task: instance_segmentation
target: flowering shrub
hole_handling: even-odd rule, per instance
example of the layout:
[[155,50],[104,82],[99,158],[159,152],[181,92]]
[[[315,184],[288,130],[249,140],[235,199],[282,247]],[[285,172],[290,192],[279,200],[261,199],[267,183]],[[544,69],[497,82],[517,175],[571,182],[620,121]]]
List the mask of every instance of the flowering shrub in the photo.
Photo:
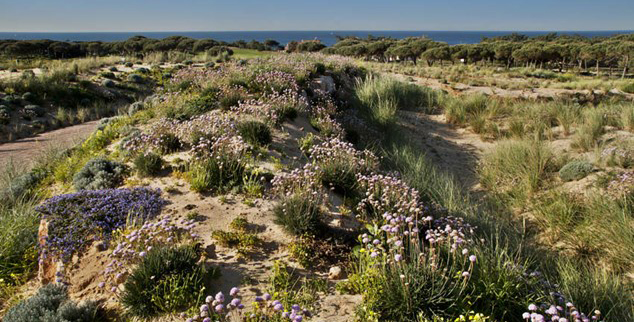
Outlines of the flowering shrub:
[[380,220],[384,214],[391,214],[399,217],[403,216],[410,217],[410,221],[421,216],[425,208],[419,201],[419,195],[417,191],[411,188],[404,182],[396,177],[378,174],[373,174],[369,175],[358,175],[357,180],[359,189],[364,192],[364,198],[357,204],[357,212],[362,219],[367,220]]
[[247,168],[248,157],[247,146],[240,137],[234,136],[223,136],[211,141],[205,138],[201,138],[191,151],[193,158],[188,174],[188,178],[191,185],[191,189],[197,192],[202,192],[212,190],[222,190],[239,185],[242,181]]
[[133,189],[110,189],[93,191],[88,190],[73,194],[68,194],[56,196],[47,200],[40,206],[36,208],[48,222],[48,238],[42,252],[43,256],[53,255],[60,256],[62,260],[66,261],[94,241],[101,239],[108,240],[114,230],[124,226],[129,219],[142,221],[152,218],[159,214],[162,208],[167,203],[160,196],[160,191],[144,188],[137,188]]
[[336,138],[331,138],[321,143],[314,145],[309,151],[310,158],[313,162],[318,176],[326,186],[341,194],[348,195],[353,193],[356,186],[356,174],[366,174],[378,167],[378,158],[371,152],[367,150],[361,151],[357,151],[351,144]]
[[88,190],[107,189],[114,188],[122,184],[124,177],[128,171],[127,167],[123,164],[102,158],[96,158],[90,160],[73,178],[73,183],[77,191],[78,190]]
[[113,233],[115,248],[107,255],[111,260],[104,271],[105,281],[99,284],[100,287],[106,287],[107,282],[110,286],[110,291],[117,292],[120,284],[124,283],[134,267],[139,264],[144,257],[154,248],[164,245],[193,244],[199,237],[192,231],[195,221],[183,219],[180,228],[172,224],[171,220],[168,215],[158,221],[153,223],[145,223],[141,226],[133,224],[125,230],[121,228]]

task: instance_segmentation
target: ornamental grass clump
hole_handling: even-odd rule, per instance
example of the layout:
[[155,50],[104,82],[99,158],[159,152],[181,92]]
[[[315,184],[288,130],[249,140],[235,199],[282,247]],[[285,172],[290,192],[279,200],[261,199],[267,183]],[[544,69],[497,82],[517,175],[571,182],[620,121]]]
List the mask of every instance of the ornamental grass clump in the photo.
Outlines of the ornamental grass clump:
[[124,290],[121,295],[121,302],[128,314],[138,317],[147,318],[162,314],[179,312],[197,304],[201,297],[201,291],[204,287],[207,279],[217,274],[217,270],[208,270],[199,262],[201,255],[200,247],[186,245],[175,248],[167,246],[154,248],[145,254],[142,260],[127,279],[124,285]]
[[253,120],[238,123],[237,128],[238,132],[243,139],[248,143],[254,146],[265,146],[270,143],[271,143],[272,139],[271,131],[268,125],[262,122]]
[[226,191],[241,184],[247,169],[249,155],[247,150],[248,146],[238,136],[222,136],[212,141],[202,137],[198,142],[191,150],[192,158],[187,175],[192,190],[197,192],[220,191]]
[[77,304],[70,300],[65,286],[49,284],[39,289],[37,293],[31,297],[20,302],[16,305],[8,310],[3,319],[6,322],[51,322],[55,321],[74,322],[103,321],[107,320],[100,316],[98,307],[96,303],[88,301],[81,304]]
[[134,169],[140,176],[147,177],[155,176],[159,174],[163,167],[164,162],[161,156],[157,154],[151,152],[138,155],[134,160]]
[[125,165],[115,161],[111,161],[104,158],[97,158],[89,160],[81,170],[74,175],[73,180],[73,184],[76,190],[94,190],[115,188],[123,183],[123,181],[128,172],[128,169]]
[[273,192],[282,198],[275,208],[274,213],[276,217],[275,222],[294,235],[310,234],[316,236],[320,235],[325,227],[324,218],[324,214],[321,207],[324,203],[325,197],[322,185],[314,169],[311,165],[307,165],[302,169],[296,169],[289,173],[283,173],[275,177],[272,182],[273,186]]
[[158,215],[166,202],[160,196],[160,191],[146,188],[129,189],[84,190],[77,193],[56,196],[47,200],[36,209],[48,223],[48,237],[42,253],[45,256],[51,255],[60,257],[64,261],[71,259],[73,255],[79,253],[94,241],[99,240],[109,240],[113,231],[125,226],[128,221],[136,221],[143,222]]

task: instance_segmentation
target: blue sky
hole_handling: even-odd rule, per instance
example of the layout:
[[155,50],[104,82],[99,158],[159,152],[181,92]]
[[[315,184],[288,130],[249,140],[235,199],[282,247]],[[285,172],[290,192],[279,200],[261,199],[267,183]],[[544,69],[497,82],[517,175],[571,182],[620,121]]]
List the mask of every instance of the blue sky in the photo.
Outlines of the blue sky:
[[0,0],[0,31],[213,31],[236,30],[568,30],[634,30],[634,0],[403,0],[399,1],[381,0],[270,0],[266,1],[246,0],[182,0],[176,1],[152,0]]

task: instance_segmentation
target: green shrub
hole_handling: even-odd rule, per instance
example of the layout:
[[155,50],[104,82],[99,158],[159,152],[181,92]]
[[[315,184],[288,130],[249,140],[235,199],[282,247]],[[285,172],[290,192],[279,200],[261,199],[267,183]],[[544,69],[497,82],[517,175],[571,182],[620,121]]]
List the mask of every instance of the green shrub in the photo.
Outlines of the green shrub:
[[150,152],[151,153],[144,153],[137,156],[134,161],[134,165],[135,169],[140,175],[145,177],[157,175],[161,170],[164,162],[161,156]]
[[574,181],[582,179],[592,172],[594,168],[592,164],[587,161],[583,160],[576,160],[570,162],[565,165],[559,170],[559,174],[560,178],[564,181]]
[[144,103],[142,102],[136,102],[132,104],[131,104],[128,109],[128,115],[132,115],[144,109],[145,107]]
[[126,67],[129,67],[130,68],[134,66],[135,65],[131,62],[127,62],[123,65]]
[[130,74],[129,76],[128,74],[127,80],[130,82],[140,84],[144,82],[144,80],[142,76],[137,74]]
[[188,246],[182,246],[177,248],[164,247],[152,249],[126,280],[121,298],[121,302],[128,313],[134,316],[146,318],[158,315],[162,313],[171,313],[180,311],[197,305],[201,300],[205,280],[216,270],[206,270],[203,264],[199,264],[200,254],[198,247]]
[[241,122],[237,125],[238,132],[243,139],[248,143],[254,146],[264,146],[272,142],[272,138],[271,131],[268,125],[262,122],[254,120]]
[[307,234],[318,236],[323,232],[325,225],[323,221],[323,214],[320,205],[309,198],[302,195],[294,194],[284,198],[274,209],[275,218],[275,223],[284,227],[286,231],[294,235],[299,236]]
[[119,70],[114,66],[113,66],[108,69],[108,70],[112,72],[116,72]]
[[122,184],[126,174],[127,174],[127,167],[123,164],[100,157],[92,159],[78,172],[73,176],[73,184],[76,190],[97,190],[114,188]]
[[80,305],[70,301],[65,287],[59,285],[49,284],[39,289],[34,296],[20,302],[9,310],[2,321],[9,322],[88,322],[106,320],[98,316],[98,306],[93,302],[86,302]]
[[116,78],[115,74],[112,72],[101,72],[99,75],[104,78],[111,79],[112,79]]
[[5,125],[9,124],[11,120],[11,117],[6,106],[2,105],[0,107],[0,124]]
[[23,110],[26,112],[29,112],[33,114],[38,117],[41,117],[45,115],[46,114],[46,110],[40,106],[38,105],[26,105]]
[[35,102],[36,98],[36,97],[33,93],[29,92],[27,92],[22,95],[22,100],[23,100],[27,102]]
[[106,79],[101,82],[102,86],[110,88],[115,87],[116,83],[112,80],[110,79]]

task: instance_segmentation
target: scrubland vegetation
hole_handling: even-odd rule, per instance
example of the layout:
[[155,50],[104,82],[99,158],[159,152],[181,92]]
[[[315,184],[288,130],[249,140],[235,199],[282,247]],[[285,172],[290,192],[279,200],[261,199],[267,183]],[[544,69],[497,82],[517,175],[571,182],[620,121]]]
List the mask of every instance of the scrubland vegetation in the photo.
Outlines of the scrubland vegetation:
[[[105,64],[97,78],[111,80],[117,88],[144,84],[156,92],[150,98],[131,104],[117,116],[106,119],[85,142],[69,151],[50,153],[28,173],[7,172],[0,211],[0,301],[5,321],[93,320],[220,321],[587,321],[628,321],[634,319],[632,185],[634,103],[623,94],[557,96],[553,99],[449,93],[383,75],[387,68],[412,68],[414,72],[429,73],[437,70],[400,63],[364,63],[333,54],[280,54],[235,59],[197,58],[214,62],[153,67]],[[476,169],[478,188],[463,186],[452,173],[443,170],[404,128],[405,115],[443,120],[449,128],[473,134],[493,147],[482,152]],[[346,40],[329,50],[336,52],[356,45],[385,45],[399,57],[408,41]],[[143,53],[142,61],[171,61],[175,52],[156,53],[130,47],[128,54]],[[464,65],[450,70],[475,76],[488,70]],[[504,46],[533,40],[509,38],[482,42]],[[15,83],[1,87],[30,97]],[[163,42],[135,39],[149,49]],[[41,219],[46,238],[37,237]],[[536,40],[551,43],[568,39],[562,38]],[[343,299],[356,299],[344,310]],[[437,55],[449,47],[437,46]]]

